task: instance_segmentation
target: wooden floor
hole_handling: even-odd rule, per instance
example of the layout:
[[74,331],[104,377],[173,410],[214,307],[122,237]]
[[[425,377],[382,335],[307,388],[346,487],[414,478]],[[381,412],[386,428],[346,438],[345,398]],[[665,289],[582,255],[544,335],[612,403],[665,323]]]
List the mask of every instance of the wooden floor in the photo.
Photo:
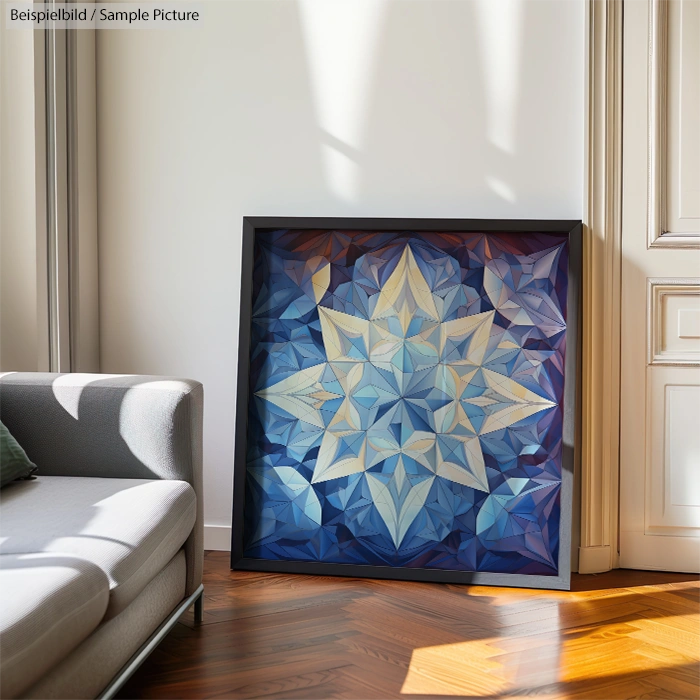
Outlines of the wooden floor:
[[618,571],[596,576],[574,576],[571,593],[485,587],[229,572],[227,553],[209,552],[205,559],[205,623],[196,627],[189,612],[120,693],[121,698],[403,698],[435,696],[492,698],[527,696],[610,700],[628,698],[699,698],[700,588],[697,576],[651,572]]

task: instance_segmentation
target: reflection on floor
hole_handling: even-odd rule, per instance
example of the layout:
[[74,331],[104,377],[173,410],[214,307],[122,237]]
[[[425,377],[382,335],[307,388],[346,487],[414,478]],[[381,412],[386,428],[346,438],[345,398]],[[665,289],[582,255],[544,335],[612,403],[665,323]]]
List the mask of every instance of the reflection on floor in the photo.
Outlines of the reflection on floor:
[[700,694],[700,584],[697,576],[655,572],[617,571],[595,576],[573,576],[572,593],[322,577],[229,572],[227,553],[208,552],[205,559],[205,623],[196,628],[189,612],[120,693],[121,698],[416,698],[427,696],[497,698],[535,695],[545,698],[595,698],[607,700],[630,698],[698,698]]

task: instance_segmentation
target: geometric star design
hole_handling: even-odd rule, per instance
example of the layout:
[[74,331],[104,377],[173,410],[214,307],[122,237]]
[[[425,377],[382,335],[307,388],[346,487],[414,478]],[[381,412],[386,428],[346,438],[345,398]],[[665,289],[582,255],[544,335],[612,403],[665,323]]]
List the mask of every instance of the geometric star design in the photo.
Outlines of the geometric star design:
[[[323,433],[310,482],[294,477],[288,466],[277,478],[298,505],[298,512],[312,523],[320,523],[320,505],[310,486],[359,474],[397,550],[423,507],[436,478],[488,493],[489,485],[480,438],[501,431],[557,404],[536,393],[514,378],[502,373],[501,356],[522,349],[507,332],[498,336],[496,344],[491,343],[495,310],[445,320],[451,308],[443,296],[434,292],[408,243],[387,280],[367,297],[367,319],[324,306],[317,306],[326,361],[307,366],[254,393],[298,421],[299,429],[288,434],[288,448],[302,452]],[[301,314],[321,301],[330,284],[330,265],[319,258],[296,280],[307,295],[296,302],[290,314]],[[492,271],[486,285],[492,295],[501,294],[502,280]],[[537,313],[544,318],[548,308],[537,300],[525,322]],[[550,313],[546,317],[553,334],[562,323]],[[502,313],[507,314],[511,307],[501,301]]]

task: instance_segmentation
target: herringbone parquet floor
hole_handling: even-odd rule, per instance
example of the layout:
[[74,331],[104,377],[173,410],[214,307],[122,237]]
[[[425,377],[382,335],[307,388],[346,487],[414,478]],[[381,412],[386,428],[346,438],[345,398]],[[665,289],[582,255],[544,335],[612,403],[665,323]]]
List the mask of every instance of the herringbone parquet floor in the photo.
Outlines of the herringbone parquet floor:
[[597,576],[574,576],[571,592],[558,592],[304,576],[230,572],[226,553],[208,552],[205,559],[205,612],[203,625],[195,626],[189,612],[120,693],[121,698],[341,698],[502,697],[581,698],[605,700],[636,698],[700,698],[700,587],[697,576],[651,572],[617,571]]

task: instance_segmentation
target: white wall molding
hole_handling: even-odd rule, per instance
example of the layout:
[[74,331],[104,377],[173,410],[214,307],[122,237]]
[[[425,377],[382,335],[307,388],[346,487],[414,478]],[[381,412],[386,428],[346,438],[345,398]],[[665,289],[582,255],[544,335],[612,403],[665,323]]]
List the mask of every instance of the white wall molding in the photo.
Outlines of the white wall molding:
[[588,88],[586,230],[584,249],[583,313],[584,317],[581,488],[581,544],[579,552],[579,573],[601,572],[617,566],[619,455],[620,355],[621,263],[622,73],[622,0],[589,0]]
[[70,293],[71,315],[71,372],[99,372],[98,238],[97,223],[97,134],[95,30],[74,30],[69,55],[69,89],[71,93],[71,127],[69,148],[73,162],[69,209],[71,234],[71,284]]
[[610,545],[604,545],[600,546],[594,546],[580,547],[579,552],[579,573],[588,573],[586,574],[601,573],[610,570],[613,559],[613,553]]
[[42,29],[34,31],[34,95],[35,105],[34,126],[35,148],[35,188],[36,196],[35,206],[36,244],[36,283],[37,295],[36,312],[37,334],[37,371],[50,371],[50,344],[48,254],[48,211],[47,148],[46,65],[46,48],[45,33]]
[[60,30],[50,25],[43,33],[43,69],[38,81],[44,88],[42,121],[44,126],[43,152],[45,161],[37,171],[44,179],[37,184],[45,198],[45,212],[37,212],[46,227],[46,285],[48,300],[48,364],[51,371],[99,371],[97,216],[96,68],[94,30]]
[[70,152],[74,139],[70,132],[74,129],[72,90],[73,82],[68,78],[72,63],[71,56],[75,30],[58,30],[53,22],[44,30],[45,54],[44,68],[46,147],[45,153],[47,249],[47,266],[49,365],[50,370],[56,372],[69,372],[71,368],[71,250],[70,201],[75,164]]
[[231,526],[212,525],[204,524],[204,549],[218,551],[230,551],[231,547],[231,538],[232,530]]

